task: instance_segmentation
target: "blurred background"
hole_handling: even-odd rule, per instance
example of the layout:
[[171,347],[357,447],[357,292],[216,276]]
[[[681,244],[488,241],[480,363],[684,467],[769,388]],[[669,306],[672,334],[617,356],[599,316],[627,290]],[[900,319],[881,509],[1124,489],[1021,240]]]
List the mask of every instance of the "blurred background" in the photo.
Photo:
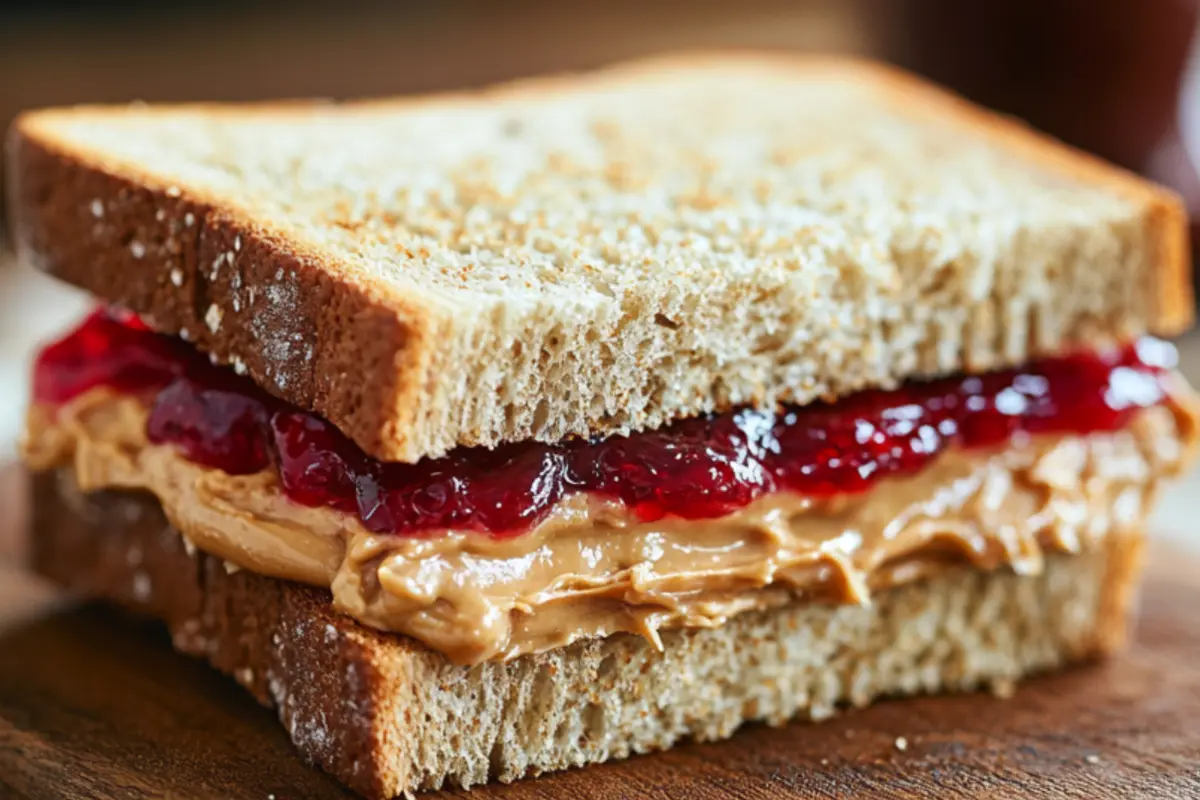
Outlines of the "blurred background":
[[[419,0],[312,2],[68,2],[64,0],[0,0],[0,126],[5,127],[21,108],[81,102],[240,100],[293,96],[360,97],[477,85],[522,75],[590,67],[627,57],[681,48],[726,47],[849,53],[885,59],[920,72],[987,106],[1018,116],[1062,139],[1176,188],[1191,205],[1194,243],[1200,235],[1200,0],[696,0],[520,1]],[[11,456],[24,402],[28,354],[32,344],[80,313],[84,300],[15,264],[0,238],[0,463]],[[1182,345],[1188,372],[1200,381],[1200,340],[1189,338]],[[1189,505],[1184,492],[1167,499],[1165,520],[1185,519]]]

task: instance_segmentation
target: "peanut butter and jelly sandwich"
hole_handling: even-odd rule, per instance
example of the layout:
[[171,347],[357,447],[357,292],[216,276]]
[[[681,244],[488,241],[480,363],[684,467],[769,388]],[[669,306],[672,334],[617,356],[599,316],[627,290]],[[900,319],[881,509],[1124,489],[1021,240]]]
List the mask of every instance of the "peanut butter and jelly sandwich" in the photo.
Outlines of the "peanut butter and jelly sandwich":
[[730,735],[744,722],[820,718],[883,696],[982,689],[1113,651],[1123,640],[1147,515],[1161,482],[1187,468],[1196,447],[1198,403],[1163,339],[1192,323],[1185,212],[1176,196],[886,67],[841,59],[695,54],[457,94],[373,102],[64,108],[22,115],[9,135],[10,210],[19,252],[39,268],[96,296],[97,310],[38,354],[22,455],[34,474],[36,567],[79,594],[114,601],[163,619],[177,649],[207,659],[277,711],[301,755],[371,798],[527,776]]

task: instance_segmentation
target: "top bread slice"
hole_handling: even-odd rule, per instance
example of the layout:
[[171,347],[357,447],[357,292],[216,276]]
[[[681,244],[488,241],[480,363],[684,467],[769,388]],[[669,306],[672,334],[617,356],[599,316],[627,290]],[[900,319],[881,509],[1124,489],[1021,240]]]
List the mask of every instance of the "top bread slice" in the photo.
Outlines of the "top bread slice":
[[52,274],[141,313],[158,329],[183,336],[277,395],[328,418],[377,458],[411,462],[455,447],[651,428],[682,416],[744,404],[803,403],[914,377],[1011,365],[1060,348],[1184,328],[1192,314],[1184,211],[1171,194],[887,67],[845,59],[697,54],[633,63],[589,75],[533,80],[479,92],[369,103],[91,107],[37,111],[20,116],[10,135],[8,158],[15,238],[23,255]]

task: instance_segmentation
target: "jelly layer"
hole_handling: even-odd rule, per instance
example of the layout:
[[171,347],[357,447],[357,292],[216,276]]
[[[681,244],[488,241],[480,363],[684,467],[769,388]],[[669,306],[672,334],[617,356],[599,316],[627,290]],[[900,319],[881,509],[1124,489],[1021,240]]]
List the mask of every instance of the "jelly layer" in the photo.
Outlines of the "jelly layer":
[[593,440],[578,439],[552,444],[526,441],[493,449],[462,448],[444,457],[407,465],[373,460],[324,419],[281,402],[231,370],[217,366],[184,342],[152,332],[134,318],[102,309],[41,353],[35,365],[34,394],[38,404],[57,406],[99,385],[145,396],[152,407],[146,427],[150,442],[172,444],[188,460],[235,475],[254,474],[275,465],[285,494],[296,503],[354,513],[371,532],[421,535],[449,530],[476,531],[503,537],[520,534],[537,525],[565,496],[584,492],[618,500],[645,522],[668,517],[695,519],[723,517],[772,492],[787,491],[814,497],[863,492],[883,478],[910,475],[927,466],[948,448],[994,448],[1021,434],[1088,433],[1121,429],[1137,411],[1166,401],[1165,382],[1176,357],[1172,346],[1149,337],[1126,347],[1040,359],[1020,369],[910,383],[896,390],[860,392],[831,403],[766,411],[743,409],[680,421],[659,430]]

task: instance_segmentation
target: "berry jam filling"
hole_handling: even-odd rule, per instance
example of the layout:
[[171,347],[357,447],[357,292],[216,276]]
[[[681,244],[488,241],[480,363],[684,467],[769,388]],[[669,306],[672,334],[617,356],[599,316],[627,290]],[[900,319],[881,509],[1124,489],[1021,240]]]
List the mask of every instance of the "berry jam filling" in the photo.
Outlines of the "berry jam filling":
[[916,473],[949,447],[983,448],[1001,445],[1018,433],[1086,433],[1122,428],[1136,411],[1166,401],[1165,378],[1176,358],[1171,345],[1149,338],[1124,348],[1038,360],[1021,369],[908,384],[894,391],[865,391],[834,402],[772,412],[741,410],[684,420],[656,431],[555,444],[527,442],[493,448],[461,448],[446,456],[414,464],[386,463],[370,458],[325,420],[284,403],[178,340],[153,333],[134,318],[99,310],[63,339],[43,350],[35,365],[34,392],[37,402],[55,406],[97,385],[144,395],[152,403],[147,432],[151,442],[173,444],[186,459],[233,474],[251,474],[274,466],[287,496],[297,503],[355,513],[369,531],[418,535],[455,528],[511,536],[535,526],[563,496],[581,491],[620,501],[645,522],[670,516],[691,519],[723,516],[770,492],[785,490],[813,496],[860,492],[883,478]]

